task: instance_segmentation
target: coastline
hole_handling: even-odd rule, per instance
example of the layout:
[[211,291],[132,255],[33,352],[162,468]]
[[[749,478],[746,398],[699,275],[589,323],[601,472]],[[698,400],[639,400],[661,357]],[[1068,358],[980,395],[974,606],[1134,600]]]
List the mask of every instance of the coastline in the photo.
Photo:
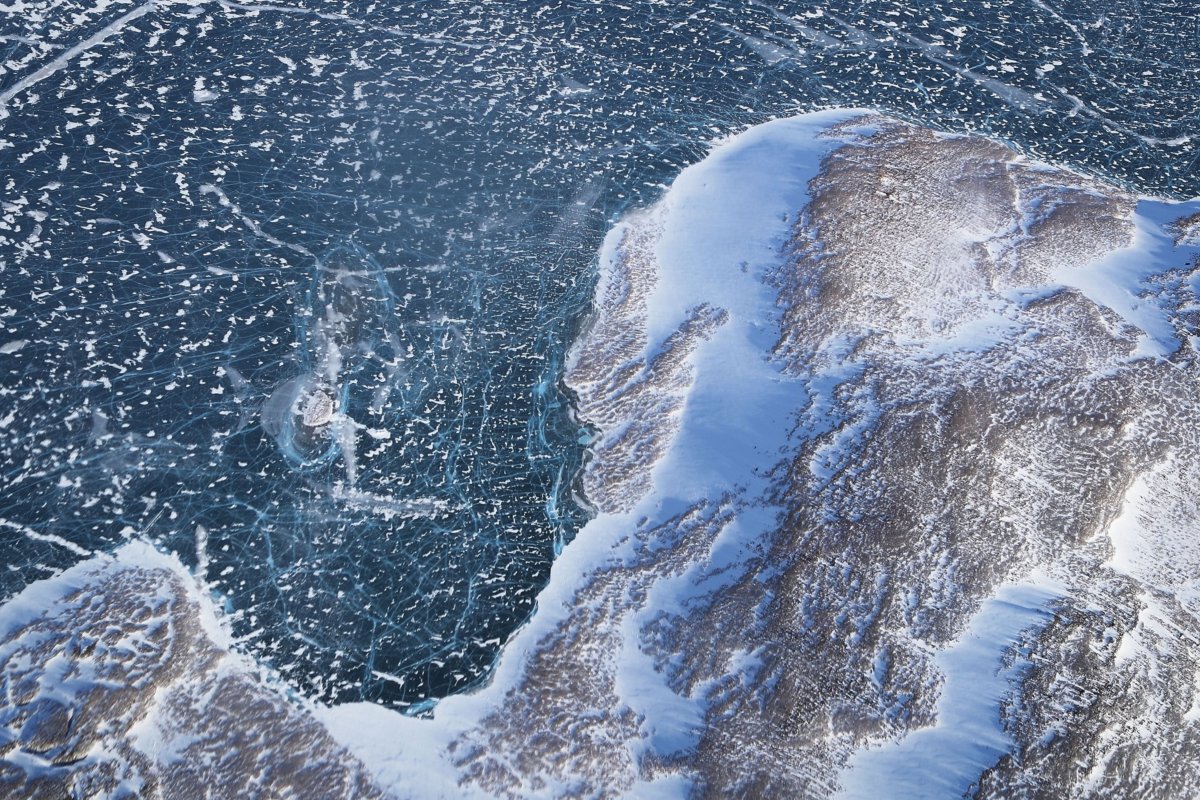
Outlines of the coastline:
[[[1026,763],[1067,756],[1037,749],[1042,734],[1005,718],[1003,708],[1036,702],[1043,678],[1019,648],[1054,657],[1059,620],[1094,607],[1136,606],[1137,592],[1108,567],[1109,534],[1133,479],[1170,452],[1200,451],[1189,431],[1172,432],[1153,407],[1178,400],[1198,368],[1179,321],[1195,313],[1195,282],[1184,263],[1198,248],[1166,246],[1168,210],[1198,205],[1135,198],[973,137],[937,135],[852,108],[778,120],[730,138],[681,174],[654,207],[628,215],[609,232],[601,251],[595,315],[570,351],[565,380],[577,397],[579,418],[597,431],[581,483],[599,513],[557,557],[532,617],[507,643],[487,686],[439,701],[431,719],[412,719],[370,704],[303,707],[387,791],[424,796],[680,796],[692,790],[813,796],[856,785],[854,770],[944,719],[952,651],[1037,569],[1056,591],[1032,590],[1028,613],[987,641],[986,659],[1028,661],[986,703],[997,744],[950,766],[947,793],[1011,768],[1003,758],[1024,748]],[[226,655],[232,644],[208,598],[189,590],[206,636]],[[186,583],[182,564],[131,545],[106,565],[148,563]],[[64,598],[89,562],[26,591]],[[1135,613],[1104,647],[1153,636]],[[875,776],[904,786],[919,765],[902,759]],[[1144,691],[1179,692],[1184,662]],[[1141,567],[1142,592],[1162,592],[1172,579]],[[1192,609],[1165,605],[1171,624],[1197,626]],[[1051,235],[1096,229],[1064,247]],[[1075,203],[1089,219],[1054,216]],[[1080,674],[1107,666],[1105,649]],[[1196,408],[1179,405],[1183,428]],[[1150,523],[1137,541],[1161,535]],[[234,671],[256,670],[244,656]],[[927,164],[928,176],[903,172]]]

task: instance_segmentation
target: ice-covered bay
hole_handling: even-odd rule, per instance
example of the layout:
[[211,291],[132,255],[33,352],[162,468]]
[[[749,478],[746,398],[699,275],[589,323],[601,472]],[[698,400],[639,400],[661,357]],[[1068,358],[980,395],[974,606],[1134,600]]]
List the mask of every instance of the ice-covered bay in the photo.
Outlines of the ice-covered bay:
[[[593,313],[563,366],[592,453],[578,482],[595,515],[560,552],[530,619],[507,642],[485,685],[424,706],[430,717],[417,719],[370,703],[323,704],[287,695],[283,682],[228,648],[237,641],[198,579],[179,562],[138,543],[24,590],[9,607],[14,688],[35,675],[46,696],[18,703],[4,721],[10,739],[24,744],[16,768],[39,779],[121,768],[134,782],[196,780],[181,752],[207,760],[240,725],[260,763],[282,765],[279,780],[310,780],[289,759],[311,745],[354,791],[424,797],[685,796],[693,791],[762,796],[956,796],[969,786],[996,797],[1019,783],[1098,790],[1142,777],[1121,772],[1123,736],[1087,726],[1153,713],[1179,721],[1170,734],[1141,719],[1148,770],[1168,781],[1194,730],[1194,653],[1163,634],[1195,627],[1178,572],[1161,568],[1164,541],[1189,552],[1190,499],[1162,464],[1198,463],[1194,401],[1195,203],[1165,205],[1035,161],[987,139],[938,134],[867,111],[844,109],[781,119],[714,143],[709,155],[681,173],[655,205],[628,212],[603,241]],[[329,307],[297,328],[300,357],[267,404],[275,443],[304,471],[327,459],[353,484],[350,443],[315,437],[327,421],[373,402],[372,380],[390,386],[395,348],[385,324],[366,349],[356,324],[395,299],[370,258],[347,247],[354,267],[317,272],[311,292]],[[130,602],[188,633],[154,661],[154,680],[105,685],[56,682],[62,664],[92,664],[70,650],[72,615],[82,602],[101,625],[106,592],[124,585]],[[108,691],[130,691],[137,713],[98,737],[104,754],[70,768],[46,760],[85,741],[73,734],[39,751],[63,717],[58,706],[104,707]],[[261,719],[231,703],[202,703],[206,685],[178,666],[192,657],[233,696],[258,698],[301,738],[271,745]],[[332,497],[376,507],[385,494],[333,485]],[[395,514],[439,513],[440,505],[418,498],[390,507]],[[212,572],[212,540],[197,533],[197,562]],[[48,632],[61,644],[49,661],[31,643]],[[1147,479],[1158,482],[1161,507],[1147,507]],[[1086,774],[1058,777],[1036,772],[1081,765]],[[375,681],[403,682],[402,675],[373,667]],[[263,778],[231,771],[229,785]]]
[[[677,368],[687,374],[664,390],[676,396],[664,415],[643,420],[663,448],[652,464],[603,464],[604,470],[643,469],[649,474],[648,490],[624,511],[600,511],[555,561],[548,586],[538,596],[538,611],[508,644],[487,688],[440,701],[431,720],[405,720],[364,705],[341,705],[319,712],[337,738],[380,772],[383,783],[407,786],[442,785],[427,769],[430,753],[503,711],[509,695],[522,691],[531,654],[568,623],[580,591],[601,567],[636,558],[631,531],[656,529],[693,505],[737,496],[760,498],[768,487],[767,472],[782,459],[796,410],[807,403],[805,381],[786,373],[771,353],[779,338],[780,313],[772,274],[783,265],[797,213],[807,202],[807,184],[819,168],[821,156],[837,143],[817,136],[829,126],[862,116],[863,111],[837,110],[777,121],[716,144],[708,158],[680,173],[661,202],[611,229],[600,254],[599,298],[629,290],[622,262],[632,257],[651,260],[654,279],[636,323],[646,331],[640,355],[652,359],[700,305],[717,306],[725,315]],[[617,695],[610,699],[642,717],[644,740],[630,743],[639,755],[668,754],[693,748],[704,723],[705,700],[677,695],[639,645],[641,625],[659,613],[684,613],[690,600],[716,588],[722,571],[738,571],[759,540],[777,524],[782,509],[767,504],[740,509],[713,544],[709,558],[656,585],[621,627],[613,657]],[[567,379],[582,384],[578,363],[588,348],[607,346],[600,340],[613,309],[598,306],[588,332],[574,347]],[[648,226],[658,234],[650,251],[634,255],[621,251],[633,226]],[[416,759],[407,747],[391,748],[387,742],[422,740]],[[641,796],[654,791],[654,781],[629,789]],[[674,787],[673,797],[685,789],[673,776],[661,788]],[[623,432],[599,430],[597,444]],[[664,406],[646,405],[646,413],[656,415]],[[652,379],[645,370],[631,382]],[[569,787],[548,787],[547,797]]]

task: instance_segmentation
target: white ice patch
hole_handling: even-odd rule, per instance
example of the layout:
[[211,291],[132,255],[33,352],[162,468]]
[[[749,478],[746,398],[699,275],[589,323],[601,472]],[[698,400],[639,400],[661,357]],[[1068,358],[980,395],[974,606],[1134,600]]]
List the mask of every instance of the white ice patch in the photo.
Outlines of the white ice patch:
[[[1200,501],[1195,500],[1195,487],[1199,468],[1174,453],[1138,476],[1126,490],[1120,512],[1108,527],[1107,534],[1113,552],[1107,565],[1117,572],[1131,577],[1144,586],[1152,586],[1170,593],[1189,613],[1200,614],[1200,514]],[[1151,609],[1155,603],[1143,601]],[[1164,509],[1177,509],[1168,514]]]
[[1005,665],[1005,659],[1022,632],[1043,626],[1050,618],[1049,605],[1064,593],[1062,587],[1040,576],[1027,582],[1002,585],[995,595],[984,602],[957,643],[938,654],[935,661],[944,678],[933,726],[912,731],[905,737],[877,748],[858,750],[840,775],[840,798],[891,798],[895,800],[962,797],[981,773],[1015,745],[1001,721],[1001,702],[1015,687],[1026,664]]
[[1176,351],[1180,344],[1172,319],[1174,311],[1165,305],[1168,295],[1146,292],[1144,284],[1149,277],[1163,273],[1165,265],[1177,264],[1180,269],[1200,252],[1200,247],[1183,244],[1177,248],[1165,226],[1184,214],[1196,211],[1196,200],[1189,203],[1145,198],[1138,201],[1132,220],[1135,226],[1132,243],[1083,268],[1063,268],[1053,277],[1063,285],[1073,287],[1097,304],[1114,311],[1124,322],[1142,332],[1136,356],[1164,357]]
[[207,103],[216,100],[220,95],[216,92],[206,87],[206,78],[202,76],[195,79],[193,91],[193,100],[198,103]]
[[[82,547],[56,534],[48,534],[37,531],[30,527],[4,518],[0,518],[0,527],[11,530],[31,540],[49,543],[81,556],[89,556],[93,554],[91,550]],[[0,429],[7,427],[10,423],[7,416],[4,420],[0,420]]]

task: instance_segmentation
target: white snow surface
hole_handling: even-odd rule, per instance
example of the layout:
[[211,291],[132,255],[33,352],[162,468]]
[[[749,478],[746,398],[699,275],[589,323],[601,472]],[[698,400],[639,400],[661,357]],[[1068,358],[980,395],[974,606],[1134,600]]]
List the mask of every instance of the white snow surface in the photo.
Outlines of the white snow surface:
[[234,644],[229,627],[219,613],[211,597],[175,556],[162,553],[149,543],[141,540],[132,540],[110,554],[98,553],[51,578],[31,584],[0,607],[0,642],[10,638],[14,632],[40,617],[58,601],[95,582],[97,578],[113,568],[128,567],[169,570],[186,579],[182,583],[189,589],[188,598],[200,608],[199,620],[204,631],[217,646],[228,649]]
[[968,629],[956,644],[940,653],[936,659],[945,679],[937,709],[937,723],[877,748],[857,751],[841,775],[840,798],[957,798],[969,793],[973,780],[1013,747],[1013,739],[1002,725],[1001,704],[1019,681],[1024,663],[1006,664],[1004,659],[1022,632],[1042,626],[1050,615],[1049,605],[1062,594],[1062,586],[1049,576],[1032,576],[1029,581],[1003,585],[972,618]]
[[[1184,202],[1154,198],[1140,198],[1133,217],[1135,231],[1131,244],[1084,268],[1063,270],[1056,277],[1063,285],[1075,288],[1098,305],[1108,308],[1120,316],[1122,321],[1142,332],[1136,356],[1162,357],[1174,352],[1179,345],[1172,323],[1172,310],[1165,308],[1152,296],[1147,296],[1142,284],[1146,279],[1162,272],[1164,264],[1170,263],[1175,247],[1163,226],[1185,213],[1185,207],[1194,210],[1195,201]],[[1191,247],[1180,250],[1194,253],[1199,248]]]

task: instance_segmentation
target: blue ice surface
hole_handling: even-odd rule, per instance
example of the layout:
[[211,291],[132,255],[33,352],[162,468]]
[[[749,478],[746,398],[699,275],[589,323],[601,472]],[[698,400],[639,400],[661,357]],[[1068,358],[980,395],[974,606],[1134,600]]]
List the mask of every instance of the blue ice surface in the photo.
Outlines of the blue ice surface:
[[[593,255],[608,224],[627,207],[648,203],[716,138],[772,117],[834,104],[883,108],[943,129],[987,131],[1041,157],[1107,175],[1143,191],[1196,195],[1197,17],[1188,0],[1107,0],[1068,7],[1025,0],[940,3],[930,9],[899,1],[674,4],[304,1],[283,5],[160,4],[150,9],[66,0],[0,20],[0,549],[0,596],[132,537],[145,537],[197,563],[197,541],[206,541],[207,578],[226,603],[243,644],[311,696],[330,702],[366,699],[415,710],[485,678],[506,638],[528,617],[554,557],[586,519],[573,482],[589,440],[559,383],[564,354],[591,297]],[[303,427],[303,409],[320,419],[325,391],[336,426]],[[338,317],[316,342],[313,324],[330,306]]]

